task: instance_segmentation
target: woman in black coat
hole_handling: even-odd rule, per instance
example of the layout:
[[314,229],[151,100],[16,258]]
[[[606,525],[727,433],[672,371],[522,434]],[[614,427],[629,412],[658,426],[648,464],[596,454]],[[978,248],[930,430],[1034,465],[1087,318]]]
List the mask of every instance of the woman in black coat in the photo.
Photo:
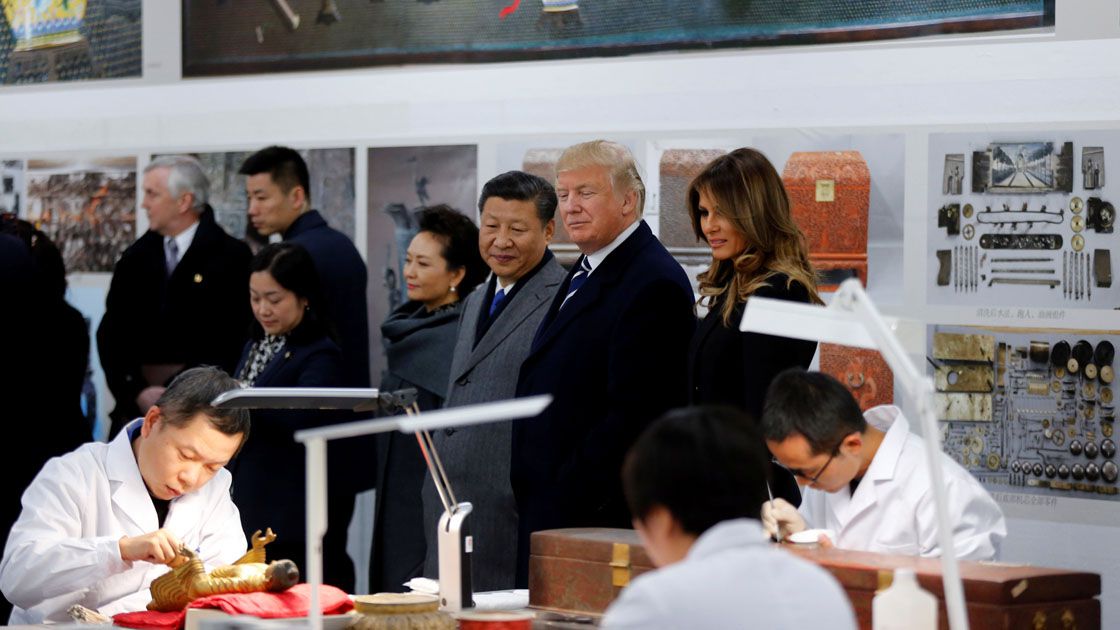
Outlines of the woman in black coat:
[[[387,369],[381,378],[380,391],[413,388],[417,389],[417,402],[421,411],[442,408],[450,373],[451,356],[456,342],[461,299],[483,280],[488,271],[479,252],[478,228],[465,216],[443,205],[424,210],[419,217],[420,230],[408,247],[404,272],[409,300],[390,314],[381,327],[382,337],[387,343]],[[370,592],[401,592],[407,590],[402,583],[422,574],[426,550],[421,490],[427,468],[416,439],[409,435],[391,433],[378,436],[378,461],[380,468],[376,501],[373,547],[371,551]]]
[[[332,328],[324,312],[321,290],[313,261],[304,247],[288,242],[269,245],[259,251],[251,261],[249,291],[254,320],[250,337],[236,370],[236,376],[246,387],[339,387],[342,382],[342,354],[332,337]],[[295,431],[337,422],[340,418],[327,412],[297,410],[252,410],[250,435],[230,468],[233,475],[232,498],[239,509],[245,534],[271,527],[278,538],[266,548],[270,560],[290,558],[305,572],[305,454],[303,446],[294,440]],[[331,523],[324,546],[324,581],[351,592],[354,584],[353,564],[345,552],[345,531],[349,523]],[[353,495],[327,498],[353,501]]]
[[[767,388],[775,375],[790,367],[808,368],[817,347],[815,342],[738,331],[746,301],[753,296],[820,304],[816,280],[801,231],[791,217],[789,200],[779,175],[764,155],[753,149],[741,148],[713,160],[691,182],[688,192],[688,208],[696,236],[712,247],[712,265],[699,276],[701,301],[709,311],[695,333],[690,348],[690,399],[693,404],[727,404],[745,411],[757,421],[760,417]],[[771,483],[773,493],[799,506],[801,494],[791,473],[774,465]]]

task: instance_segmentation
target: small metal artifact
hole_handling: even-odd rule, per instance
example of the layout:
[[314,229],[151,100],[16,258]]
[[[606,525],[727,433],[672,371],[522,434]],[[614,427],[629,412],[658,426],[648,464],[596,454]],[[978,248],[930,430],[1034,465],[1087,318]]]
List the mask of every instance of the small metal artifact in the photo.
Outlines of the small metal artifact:
[[291,560],[278,560],[267,564],[264,546],[275,540],[276,536],[269,527],[264,535],[258,530],[252,535],[252,548],[233,564],[219,567],[207,574],[204,566],[197,554],[184,546],[179,550],[179,556],[169,564],[175,568],[151,582],[150,588],[153,600],[147,606],[148,610],[167,612],[182,610],[192,601],[200,597],[225,593],[282,592],[299,582],[299,570]]

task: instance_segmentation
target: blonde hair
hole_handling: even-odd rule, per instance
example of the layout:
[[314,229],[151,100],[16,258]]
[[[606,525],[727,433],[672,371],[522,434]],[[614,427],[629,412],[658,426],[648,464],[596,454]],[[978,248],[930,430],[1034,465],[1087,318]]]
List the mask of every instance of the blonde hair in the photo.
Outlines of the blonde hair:
[[710,162],[690,183],[687,195],[688,209],[696,237],[706,241],[700,222],[699,197],[702,190],[714,203],[716,208],[707,208],[711,212],[719,212],[747,242],[746,249],[730,260],[714,260],[709,268],[698,276],[701,302],[713,305],[723,298],[722,315],[724,324],[730,326],[733,311],[737,303],[745,300],[762,287],[769,286],[769,279],[780,272],[787,276],[787,289],[796,281],[806,287],[811,303],[823,304],[817,290],[817,276],[810,263],[804,237],[791,215],[789,199],[781,179],[773,166],[763,154],[751,148],[739,148]]
[[556,173],[592,166],[600,166],[608,168],[612,190],[626,192],[633,191],[637,193],[637,216],[641,217],[644,209],[645,187],[639,172],[636,161],[628,148],[618,143],[605,140],[595,140],[574,145],[566,148],[556,163]]

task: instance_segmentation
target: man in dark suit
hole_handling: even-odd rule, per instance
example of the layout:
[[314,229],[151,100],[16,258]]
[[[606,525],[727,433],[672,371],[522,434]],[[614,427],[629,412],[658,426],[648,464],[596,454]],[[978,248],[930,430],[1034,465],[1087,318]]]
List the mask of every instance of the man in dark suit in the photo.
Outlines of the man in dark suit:
[[298,152],[287,147],[271,146],[256,152],[245,160],[238,172],[247,176],[248,214],[253,227],[264,237],[280,233],[284,240],[298,243],[307,249],[315,264],[324,291],[330,318],[337,331],[345,365],[345,387],[370,387],[367,300],[367,272],[365,264],[351,240],[342,233],[330,227],[319,212],[310,208],[310,176],[305,162]]
[[160,395],[171,378],[184,369],[201,365],[214,365],[232,373],[245,342],[251,316],[248,297],[249,261],[252,255],[247,245],[229,235],[217,224],[207,203],[210,184],[197,160],[182,155],[155,159],[144,170],[142,207],[148,212],[149,230],[124,252],[116,265],[106,301],[106,310],[97,332],[98,350],[105,377],[115,400],[110,438],[127,422],[145,413]]
[[[459,334],[452,358],[446,406],[451,407],[509,399],[515,396],[520,366],[528,352],[536,330],[566,272],[547,248],[554,234],[557,199],[553,186],[540,177],[515,170],[496,176],[484,185],[479,201],[480,219],[479,247],[481,255],[492,271],[491,278],[466,298],[459,324]],[[433,439],[458,500],[473,504],[470,528],[474,540],[472,584],[476,591],[509,589],[514,587],[516,559],[510,552],[517,540],[517,512],[510,480],[511,422],[505,422],[435,432]],[[436,529],[444,508],[429,475],[423,488],[424,528],[427,544],[424,575],[438,579],[438,552]]]
[[[238,171],[247,176],[246,187],[249,200],[248,216],[254,228],[264,237],[280,233],[284,240],[297,243],[307,249],[315,265],[326,302],[326,316],[336,330],[343,361],[343,377],[337,386],[370,388],[367,300],[367,273],[365,264],[351,240],[341,232],[329,226],[319,212],[310,208],[310,176],[306,163],[297,151],[287,147],[270,146],[249,156]],[[330,466],[331,490],[328,505],[328,531],[324,539],[325,556],[348,559],[345,550],[347,528],[353,514],[355,493],[375,486],[377,466],[371,459],[375,451],[373,436],[340,441],[330,445]],[[353,566],[326,566],[324,576],[327,582],[353,593],[355,580]]]
[[692,292],[686,275],[641,218],[645,189],[630,151],[618,144],[599,140],[569,147],[557,163],[557,191],[562,219],[571,239],[583,253],[555,296],[537,332],[521,370],[517,395],[553,394],[554,402],[540,417],[515,423],[511,477],[519,511],[518,586],[526,587],[530,533],[543,529],[592,526],[627,527],[632,523],[622,496],[620,473],[623,456],[645,427],[668,409],[685,403],[687,350],[695,324]]

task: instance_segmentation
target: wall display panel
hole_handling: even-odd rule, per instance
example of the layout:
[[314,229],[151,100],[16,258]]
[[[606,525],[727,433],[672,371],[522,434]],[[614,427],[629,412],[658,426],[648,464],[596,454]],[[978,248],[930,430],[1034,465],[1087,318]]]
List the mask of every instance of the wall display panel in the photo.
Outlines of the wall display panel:
[[92,157],[67,159],[31,159],[26,162],[27,209],[24,216],[47,234],[61,251],[68,273],[85,272],[111,272],[121,253],[135,240],[136,198],[136,157]]
[[0,84],[23,84],[90,79],[140,77],[142,72],[142,40],[141,0],[0,0],[3,10],[0,14]]
[[404,265],[407,247],[418,230],[417,215],[424,207],[445,204],[466,215],[477,223],[478,175],[478,151],[476,145],[432,146],[369,148],[368,153],[367,226],[368,308],[370,323],[371,375],[376,384],[386,366],[380,325],[393,310],[407,301],[407,288],[404,278]]
[[1112,251],[1117,245],[1114,204],[1120,187],[1110,186],[1105,174],[1107,156],[1120,150],[1120,131],[1109,130],[1056,132],[1032,131],[1000,134],[933,134],[930,139],[928,216],[927,220],[928,300],[931,304],[998,306],[1010,305],[1048,307],[1115,308],[1120,298],[1120,286],[1112,283]]
[[935,382],[935,407],[940,421],[944,450],[979,479],[990,491],[1120,501],[1120,472],[1117,445],[1120,435],[1115,435],[1115,347],[1120,341],[1120,331],[990,328],[936,325],[928,327],[929,371]]
[[332,68],[382,64],[467,62],[630,54],[643,51],[859,41],[934,35],[944,33],[985,32],[1054,26],[1055,10],[1052,0],[913,0],[869,3],[810,1],[791,3],[781,0],[727,0],[682,4],[668,0],[488,0],[422,0],[414,2],[371,2],[367,0],[263,0],[231,2],[220,0],[183,0],[183,76],[192,76]]
[[[311,208],[319,211],[331,227],[340,231],[353,240],[355,232],[356,205],[355,196],[355,150],[351,148],[297,149],[309,168]],[[228,152],[190,152],[198,159],[211,182],[210,203],[214,210],[216,219],[229,234],[246,241],[255,252],[268,241],[254,229],[248,221],[245,176],[238,173],[241,165],[254,151],[232,151]]]
[[24,162],[20,160],[0,160],[0,213],[10,213],[20,216],[26,199],[25,170]]

